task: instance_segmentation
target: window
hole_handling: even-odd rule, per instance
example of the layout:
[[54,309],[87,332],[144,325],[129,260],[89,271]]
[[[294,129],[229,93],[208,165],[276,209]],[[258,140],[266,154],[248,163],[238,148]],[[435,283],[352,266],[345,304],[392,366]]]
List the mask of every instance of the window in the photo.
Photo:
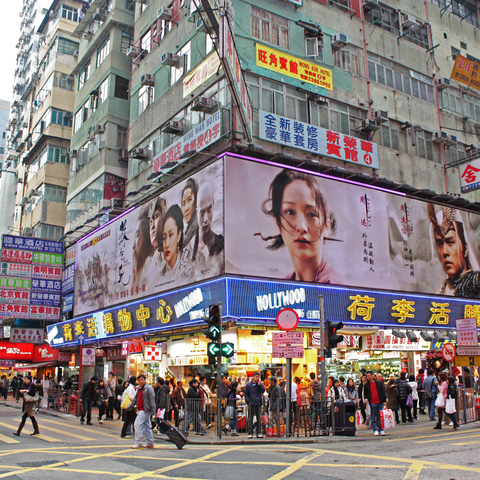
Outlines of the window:
[[[464,115],[462,94],[460,90],[456,90],[453,88],[447,88],[438,92],[440,108],[454,112],[463,115]],[[464,113],[469,117],[468,110]],[[465,105],[466,108],[469,109],[469,105]]]
[[46,156],[40,159],[39,167],[41,167],[44,163],[48,162],[52,163],[69,164],[68,156],[66,152],[66,149],[52,146],[48,146],[48,152]]
[[119,98],[124,100],[128,100],[129,96],[129,80],[124,78],[117,75],[116,74],[115,81],[115,92],[114,94],[116,98]]
[[69,127],[73,126],[72,125],[72,116],[71,112],[64,112],[66,111],[57,110],[52,108],[51,111],[51,121],[50,123],[64,126]]
[[[56,54],[57,48],[58,36],[52,43],[50,47],[44,56],[40,63],[39,70],[40,72],[44,72]],[[29,68],[27,65],[27,70],[29,70]],[[33,47],[33,42],[32,45]]]
[[106,58],[109,55],[110,51],[110,38],[104,42],[104,43],[97,51],[97,61],[96,66],[98,67]]
[[58,84],[59,88],[67,90],[73,90],[73,78],[71,78],[69,74],[61,73],[59,75]]
[[135,8],[135,0],[126,0],[126,9],[130,11],[134,12]]
[[105,102],[108,96],[109,77],[107,77],[102,83],[99,88],[100,95],[99,96],[99,104],[101,104]]
[[401,129],[401,124],[390,119],[388,123],[382,123],[380,130],[375,135],[373,141],[377,142],[387,148],[402,152],[408,152],[407,139],[407,132]]
[[429,2],[443,9],[446,8],[446,11],[460,17],[465,21],[475,26],[478,26],[478,20],[476,10],[475,2],[467,0],[429,0]]
[[349,0],[329,0],[329,5],[333,6],[338,9],[342,11],[347,13],[351,13],[350,11]]
[[465,49],[465,50],[467,49],[467,45],[466,43],[461,41],[460,44],[461,49]]
[[53,226],[42,224],[38,224],[33,228],[35,237],[46,239],[54,241],[58,241],[63,235],[64,229],[61,227]]
[[315,58],[318,62],[324,62],[324,54],[323,37],[306,37],[305,42],[306,56]]
[[150,30],[150,28],[146,33],[141,39],[141,49],[143,52],[147,52],[147,53],[151,51],[151,42],[152,34]]
[[208,33],[206,35],[206,55],[208,55],[214,48],[214,43],[212,39]]
[[78,89],[80,90],[88,79],[89,79],[90,75],[90,62],[88,62],[88,64],[80,70],[79,77],[79,85]]
[[252,36],[263,41],[273,44],[285,49],[289,50],[289,20],[257,7],[252,6]]
[[40,107],[44,101],[45,99],[50,93],[53,87],[54,76],[53,72],[45,82],[40,90],[36,96],[34,100],[34,104],[36,107]]
[[430,77],[413,71],[384,58],[368,53],[368,68],[370,81],[376,82],[396,90],[421,99],[430,103],[435,103],[433,81]]
[[142,86],[139,91],[138,102],[138,112],[139,116],[152,102],[153,104],[154,96],[154,87],[148,86]]
[[62,4],[61,9],[61,17],[65,19],[77,22],[78,20],[78,15],[77,10],[64,4]]
[[184,74],[190,70],[190,62],[191,58],[190,49],[190,41],[177,53],[179,55],[180,59],[178,66],[171,66],[171,75],[170,82],[172,87]]
[[117,147],[121,149],[126,149],[127,147],[127,129],[122,127],[117,127]]
[[416,132],[416,147],[411,147],[413,148],[412,154],[415,155],[415,148],[416,148],[416,155],[422,158],[434,161],[434,154],[432,138],[432,133],[422,130]]
[[358,55],[357,48],[351,45],[347,45],[341,49],[334,50],[334,65],[337,67],[350,72],[355,75],[359,75],[358,59]]
[[467,93],[463,93],[464,107],[464,115],[470,119],[473,119],[480,122],[480,98]]
[[460,50],[454,47],[451,47],[451,51],[453,60],[455,61],[458,53],[459,55],[461,52]]
[[58,39],[58,53],[61,54],[73,55],[75,51],[79,50],[79,43],[60,37]]
[[47,201],[51,201],[55,202],[66,203],[67,188],[54,185],[47,184],[42,187],[44,187],[44,199]]
[[392,8],[388,7],[384,5],[379,5],[365,12],[365,19],[366,21],[392,33],[399,36],[400,29],[399,20],[399,16],[398,11]]
[[121,52],[125,54],[126,54],[127,49],[132,45],[132,41],[133,39],[132,35],[126,32],[122,31],[121,40]]
[[456,144],[449,146],[445,148],[445,160],[446,164],[453,164],[465,159],[466,155],[465,150],[465,146],[460,143],[456,143]]
[[403,33],[408,34],[404,38],[424,48],[429,48],[428,33],[427,26],[424,24],[417,23],[411,26],[403,28]]
[[80,128],[83,123],[83,107],[79,109],[75,115],[74,129],[74,133],[76,133]]

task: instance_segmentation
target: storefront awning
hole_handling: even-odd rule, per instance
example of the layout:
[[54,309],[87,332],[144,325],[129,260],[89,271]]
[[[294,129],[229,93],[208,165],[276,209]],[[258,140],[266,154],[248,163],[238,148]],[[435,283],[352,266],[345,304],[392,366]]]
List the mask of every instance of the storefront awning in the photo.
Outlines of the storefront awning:
[[13,369],[18,372],[30,371],[38,368],[56,365],[59,363],[56,361],[53,362],[46,362],[34,363],[27,365],[16,367]]

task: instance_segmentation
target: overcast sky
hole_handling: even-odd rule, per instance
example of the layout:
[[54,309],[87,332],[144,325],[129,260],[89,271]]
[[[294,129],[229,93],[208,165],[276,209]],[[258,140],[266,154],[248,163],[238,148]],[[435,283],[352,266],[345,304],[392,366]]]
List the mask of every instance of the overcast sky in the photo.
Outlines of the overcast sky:
[[0,54],[0,99],[10,101],[12,97],[13,78],[16,62],[16,56],[19,50],[15,48],[19,37],[19,33],[21,18],[18,16],[23,4],[22,0],[0,0],[0,43],[1,47]]

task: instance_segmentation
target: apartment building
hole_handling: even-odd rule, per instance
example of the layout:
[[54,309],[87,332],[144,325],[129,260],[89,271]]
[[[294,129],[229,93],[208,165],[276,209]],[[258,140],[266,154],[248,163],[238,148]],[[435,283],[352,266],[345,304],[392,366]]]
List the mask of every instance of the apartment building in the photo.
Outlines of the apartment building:
[[[129,101],[129,90],[132,60],[126,54],[133,40],[134,2],[126,0],[94,0],[80,10],[81,18],[74,32],[79,44],[77,62],[71,73],[75,78],[74,87],[75,99],[72,140],[70,151],[70,171],[68,184],[66,233],[76,231],[76,237],[81,233],[77,230],[88,221],[110,207],[115,199],[122,199],[125,194],[125,183],[127,176],[127,142],[130,106]],[[75,237],[69,236],[70,242]]]

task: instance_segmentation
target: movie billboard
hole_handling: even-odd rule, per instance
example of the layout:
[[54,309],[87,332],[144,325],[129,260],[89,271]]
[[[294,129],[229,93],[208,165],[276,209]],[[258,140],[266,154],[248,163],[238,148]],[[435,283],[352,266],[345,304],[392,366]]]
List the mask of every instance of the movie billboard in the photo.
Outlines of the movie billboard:
[[223,162],[216,162],[191,176],[147,202],[99,229],[77,243],[74,307],[75,316],[134,300],[219,275],[224,272],[223,191]]
[[478,265],[480,241],[480,216],[452,208],[448,208],[355,184],[338,181],[314,175],[301,169],[285,169],[271,164],[241,160],[230,157],[225,163],[226,221],[225,267],[226,273],[368,288],[480,298],[480,274]]

